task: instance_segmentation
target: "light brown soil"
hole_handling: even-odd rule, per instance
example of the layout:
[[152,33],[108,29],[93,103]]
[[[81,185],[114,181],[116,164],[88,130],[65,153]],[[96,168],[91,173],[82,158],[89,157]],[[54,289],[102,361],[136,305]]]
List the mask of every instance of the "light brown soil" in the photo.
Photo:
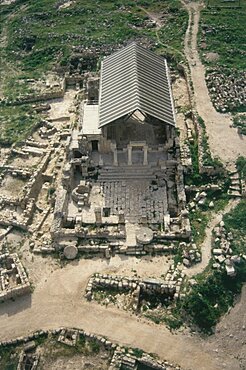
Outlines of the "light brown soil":
[[11,175],[7,174],[4,179],[2,183],[1,190],[1,195],[5,195],[10,197],[17,196],[19,196],[18,195],[23,187],[25,185],[26,181],[19,178],[12,177]]
[[57,119],[63,117],[67,117],[74,116],[69,113],[70,108],[74,108],[73,102],[76,95],[76,91],[72,89],[67,91],[66,92],[63,98],[58,99],[54,99],[50,101],[47,101],[47,104],[50,104],[51,108],[48,112],[48,118],[51,119]]
[[210,337],[206,344],[206,348],[219,354],[222,352],[226,352],[229,356],[233,356],[239,360],[240,365],[240,369],[246,369],[246,309],[245,311],[246,303],[246,284],[242,291],[242,293],[237,303],[230,311],[227,315],[225,315],[221,321],[217,326],[215,335]]
[[27,334],[40,328],[46,329],[64,326],[83,328],[87,331],[107,336],[112,340],[134,347],[139,347],[148,352],[157,353],[160,357],[180,364],[184,369],[203,370],[231,369],[239,370],[238,363],[235,359],[228,357],[225,366],[221,366],[220,359],[216,359],[213,353],[204,351],[203,343],[199,338],[170,333],[164,326],[159,326],[112,307],[106,308],[94,303],[87,302],[83,296],[88,279],[93,272],[99,271],[120,265],[115,260],[109,261],[97,259],[76,261],[64,268],[42,275],[31,297],[21,297],[15,302],[6,302],[0,306],[0,340]]
[[[234,347],[230,348],[230,343],[223,345],[225,334],[217,334],[205,343],[202,339],[193,335],[185,335],[181,333],[172,334],[163,326],[154,324],[125,312],[118,310],[114,307],[106,308],[94,303],[87,302],[83,297],[87,282],[92,273],[96,272],[109,271],[128,274],[134,269],[140,274],[150,275],[162,272],[162,262],[164,270],[165,261],[160,260],[153,264],[146,259],[138,263],[132,258],[132,264],[128,264],[122,256],[108,260],[97,258],[90,260],[75,261],[60,270],[57,262],[48,257],[44,259],[38,256],[33,257],[28,251],[28,246],[24,245],[23,252],[24,265],[28,267],[31,278],[35,283],[36,287],[31,296],[21,297],[15,302],[6,302],[0,306],[0,340],[27,334],[38,329],[49,329],[64,326],[83,328],[87,331],[106,336],[115,341],[134,347],[139,347],[148,352],[157,353],[160,357],[180,364],[185,369],[198,370],[240,370],[240,362],[234,355]],[[194,84],[196,109],[206,122],[212,152],[226,161],[234,161],[238,153],[242,154],[246,152],[246,146],[239,138],[235,130],[229,127],[231,120],[229,115],[221,115],[215,111],[209,98],[204,76],[204,69],[200,62],[196,47],[196,34],[198,29],[199,9],[197,3],[187,6],[190,13],[190,21],[194,10],[194,25],[192,29],[192,44],[189,46],[190,28],[187,32],[186,45],[187,58],[190,64],[192,80]],[[235,323],[243,316],[242,305],[238,305],[228,318],[228,323],[232,317]],[[62,116],[65,111],[62,102],[56,106],[52,106],[51,116]],[[220,351],[215,352],[217,344]],[[242,351],[242,346],[237,350]],[[235,326],[235,332],[239,328]],[[242,298],[244,303],[246,298]]]
[[13,160],[9,163],[10,165],[15,167],[16,168],[32,168],[38,166],[39,163],[41,159],[41,157],[35,156],[31,156],[31,155],[27,158],[18,157],[18,156],[13,158]]
[[53,361],[49,360],[44,363],[39,364],[40,370],[52,369],[53,370],[75,370],[94,369],[107,370],[108,366],[107,361],[105,364],[105,360],[101,359],[98,355],[98,359],[94,354],[94,356],[86,357],[78,355],[77,356],[69,357],[62,357],[62,356],[57,359]]
[[84,347],[80,347],[80,353],[76,353],[76,349],[59,343],[53,343],[52,346],[48,340],[41,348],[37,349],[41,355],[38,368],[41,370],[45,370],[49,369],[56,370],[75,370],[94,369],[107,370],[111,359],[111,353],[101,348],[99,352],[92,351],[91,347],[86,343]]
[[159,278],[168,271],[169,267],[172,262],[172,258],[164,256],[155,257],[147,256],[139,258],[134,257],[122,256],[114,256],[114,260],[117,265],[114,267],[108,266],[110,267],[106,269],[106,273],[112,274],[116,273],[119,275],[131,276],[135,274],[137,276],[143,278],[147,278],[151,277],[155,278]]

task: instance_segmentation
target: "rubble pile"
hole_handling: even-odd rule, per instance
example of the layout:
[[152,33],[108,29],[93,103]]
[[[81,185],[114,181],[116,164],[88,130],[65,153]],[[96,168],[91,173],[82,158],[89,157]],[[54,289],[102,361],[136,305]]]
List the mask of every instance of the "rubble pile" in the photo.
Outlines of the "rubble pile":
[[[194,210],[200,207],[205,206],[205,205],[207,201],[207,195],[206,191],[198,191],[195,196],[192,200],[188,205],[190,211]],[[212,208],[213,208],[213,204],[212,200],[209,204],[209,207]]]
[[218,269],[224,268],[228,276],[232,276],[232,277],[236,275],[236,270],[234,266],[241,263],[242,259],[246,260],[246,255],[233,254],[233,251],[231,247],[231,243],[233,240],[233,234],[225,229],[223,220],[219,225],[213,229],[214,235],[214,247],[212,250],[215,262],[213,264],[213,268]]
[[246,76],[246,72],[242,71],[229,71],[225,70],[224,73],[217,70],[213,70],[208,72],[206,79],[207,85],[214,105],[217,110],[221,112],[233,111],[246,105],[245,84]]
[[191,267],[193,264],[201,262],[202,257],[201,253],[199,249],[196,245],[195,243],[189,243],[181,242],[179,245],[183,252],[182,253],[182,258],[183,258],[182,262],[185,267]]

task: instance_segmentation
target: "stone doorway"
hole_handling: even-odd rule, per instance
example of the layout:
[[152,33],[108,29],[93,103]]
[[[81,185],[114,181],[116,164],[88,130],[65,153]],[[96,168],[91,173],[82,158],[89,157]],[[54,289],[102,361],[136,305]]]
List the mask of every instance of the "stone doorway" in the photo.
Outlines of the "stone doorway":
[[98,140],[92,140],[91,143],[92,147],[92,151],[95,151],[93,152],[98,151]]
[[142,147],[132,147],[132,165],[142,165],[143,163],[144,157],[144,153]]

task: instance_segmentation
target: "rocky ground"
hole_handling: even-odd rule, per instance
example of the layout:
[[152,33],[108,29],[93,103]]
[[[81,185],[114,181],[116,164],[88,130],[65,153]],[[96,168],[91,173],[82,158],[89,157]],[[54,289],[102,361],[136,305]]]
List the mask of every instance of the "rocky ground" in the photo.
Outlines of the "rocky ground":
[[201,62],[197,48],[197,37],[200,15],[200,11],[203,5],[198,2],[183,2],[190,16],[185,39],[185,54],[189,64],[190,72],[190,77],[194,88],[193,101],[194,106],[200,117],[202,117],[205,123],[207,132],[210,149],[213,156],[218,156],[226,166],[233,169],[235,161],[240,154],[246,156],[246,143],[244,138],[239,135],[237,129],[232,128],[232,119],[230,114],[222,114],[216,111],[211,101],[205,79],[205,69]]
[[[89,278],[94,272],[145,277],[158,277],[167,271],[171,262],[171,257],[145,257],[139,258],[123,256],[115,256],[109,260],[98,258],[76,260],[66,265],[61,264],[59,260],[49,256],[45,258],[34,254],[30,251],[29,244],[20,232],[12,232],[7,236],[8,247],[18,251],[29,273],[29,277],[35,288],[33,295],[20,298],[14,302],[6,302],[0,306],[0,340],[27,334],[37,329],[47,329],[62,326],[76,327],[107,336],[111,339],[130,346],[142,348],[148,352],[156,353],[162,358],[166,358],[179,364],[185,369],[189,370],[232,370],[241,370],[246,368],[245,325],[246,319],[244,309],[246,302],[246,289],[244,288],[241,298],[217,326],[215,334],[208,338],[202,338],[194,333],[186,331],[172,333],[163,326],[152,323],[129,313],[118,310],[114,307],[102,307],[95,303],[88,303],[83,296]],[[194,89],[194,103],[199,114],[205,121],[212,153],[219,156],[224,163],[232,166],[238,154],[246,154],[246,146],[244,141],[231,126],[231,119],[229,115],[223,115],[216,112],[211,103],[205,81],[205,74],[196,47],[196,40],[199,18],[199,4],[191,3],[186,7],[190,14],[190,23],[187,31],[185,52],[189,62]],[[48,102],[51,106],[50,115],[52,119],[67,115],[70,109],[71,121],[74,116],[71,105],[74,98],[75,92],[69,91],[64,99]],[[205,268],[210,258],[211,236],[211,230],[221,219],[221,215],[216,215],[206,230],[207,236],[202,246],[203,260],[201,264],[189,269],[189,275],[200,272]],[[43,368],[48,368],[64,370],[69,368],[87,368],[86,360],[75,357],[65,363],[62,358],[50,359],[44,357]],[[101,369],[106,369],[104,359],[94,357],[89,361]],[[182,81],[181,86],[180,99],[189,102]],[[183,119],[180,115],[180,128],[186,130]],[[55,170],[55,163],[51,162],[50,171]],[[157,26],[161,28],[161,23],[156,19]],[[40,207],[45,198],[40,199]],[[175,88],[179,90],[178,82]],[[186,136],[182,134],[184,141]],[[3,156],[6,150],[2,150]],[[230,203],[229,208],[234,205]]]

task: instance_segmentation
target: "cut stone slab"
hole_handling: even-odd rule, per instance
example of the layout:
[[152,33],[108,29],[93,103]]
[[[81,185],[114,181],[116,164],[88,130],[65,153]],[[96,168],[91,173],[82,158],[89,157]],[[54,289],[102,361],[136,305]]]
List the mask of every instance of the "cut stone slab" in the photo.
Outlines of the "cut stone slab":
[[226,270],[228,276],[235,276],[236,274],[236,272],[234,266],[231,266],[227,265],[225,266]]
[[76,246],[72,246],[72,245],[70,246],[66,246],[64,249],[64,256],[68,259],[70,260],[76,258],[76,257],[78,253],[78,248]]
[[139,242],[141,244],[149,244],[153,239],[153,232],[150,228],[144,227],[140,227],[136,232],[136,236],[137,242]]
[[183,258],[183,262],[182,260],[184,266],[188,267],[192,266],[191,265],[190,261],[186,258]]

